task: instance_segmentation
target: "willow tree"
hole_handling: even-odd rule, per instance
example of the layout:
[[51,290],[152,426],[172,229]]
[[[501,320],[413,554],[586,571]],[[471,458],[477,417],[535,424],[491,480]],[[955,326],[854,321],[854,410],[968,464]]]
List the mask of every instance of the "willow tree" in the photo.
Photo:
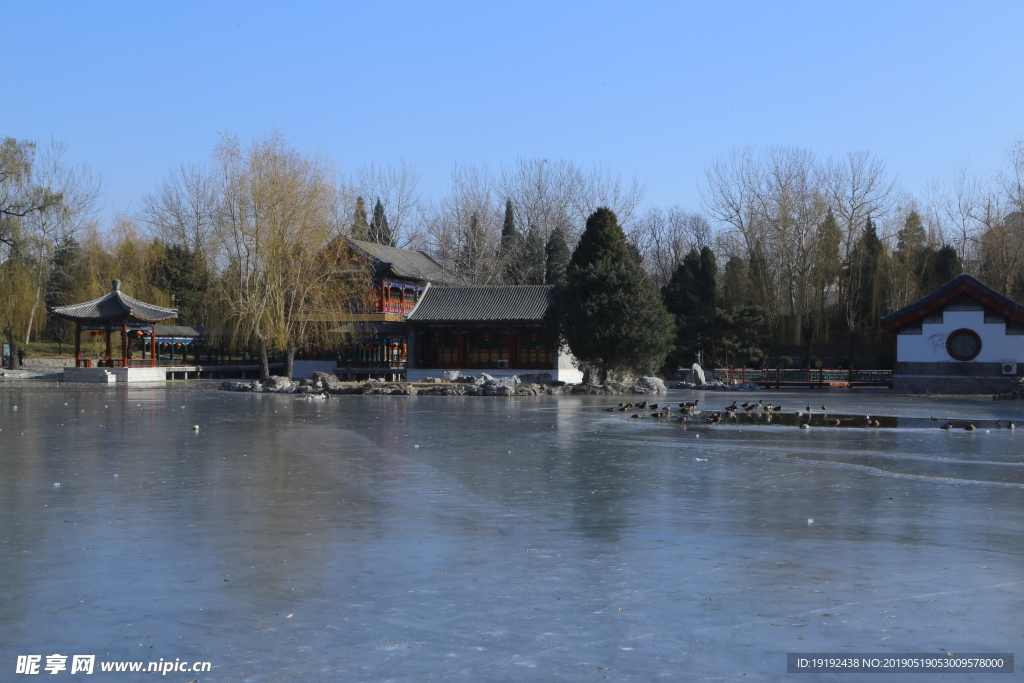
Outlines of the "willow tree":
[[259,350],[261,379],[269,377],[269,352],[284,353],[286,375],[291,379],[294,357],[299,350],[323,348],[333,343],[323,313],[341,310],[351,303],[352,293],[363,286],[348,273],[342,274],[322,256],[332,237],[335,195],[332,170],[322,158],[301,154],[276,133],[243,147],[235,137],[224,137],[217,150],[220,203],[216,228],[226,262],[220,282],[225,309],[225,321],[234,342],[255,345]]

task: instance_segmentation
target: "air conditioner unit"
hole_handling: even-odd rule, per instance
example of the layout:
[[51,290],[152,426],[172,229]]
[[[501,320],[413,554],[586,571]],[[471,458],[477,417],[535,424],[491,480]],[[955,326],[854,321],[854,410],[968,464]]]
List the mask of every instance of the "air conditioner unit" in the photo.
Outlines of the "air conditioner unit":
[[1017,375],[1017,363],[1002,363],[1002,375]]

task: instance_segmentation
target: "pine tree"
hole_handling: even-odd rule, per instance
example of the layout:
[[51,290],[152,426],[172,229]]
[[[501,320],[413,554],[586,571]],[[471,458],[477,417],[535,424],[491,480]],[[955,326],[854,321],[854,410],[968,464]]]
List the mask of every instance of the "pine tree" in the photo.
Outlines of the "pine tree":
[[585,231],[567,269],[565,284],[553,290],[549,321],[578,359],[600,362],[602,383],[612,371],[651,372],[660,366],[671,347],[672,321],[649,277],[630,256],[625,237],[615,215],[610,209],[600,208],[588,218]]
[[602,206],[588,217],[584,233],[571,257],[569,266],[579,269],[583,269],[600,261],[610,264],[618,263],[631,258],[623,231],[617,222],[617,217],[611,209]]
[[159,272],[157,274],[157,286],[172,294],[175,307],[179,310],[176,324],[189,325],[202,325],[207,321],[209,308],[207,298],[211,277],[202,256],[181,245],[166,245]]
[[367,213],[364,198],[360,196],[356,198],[356,203],[351,230],[351,237],[357,240],[368,241],[370,237],[369,225],[367,217]]
[[540,232],[535,226],[531,226],[529,230],[525,241],[523,258],[524,262],[525,284],[534,285],[541,285],[545,284],[546,263],[545,242]]
[[565,240],[564,232],[557,225],[552,231],[545,246],[545,282],[549,285],[559,286],[565,284],[566,271],[571,255]]
[[726,264],[724,271],[722,289],[722,296],[725,306],[735,306],[747,304],[750,300],[749,287],[749,276],[747,263],[741,258],[735,255],[730,257]]
[[395,241],[387,220],[384,207],[380,199],[378,198],[374,207],[371,221],[369,227],[369,237],[371,241],[387,246],[395,246]]
[[524,262],[524,246],[522,238],[516,228],[512,201],[508,199],[506,203],[501,238],[499,246],[499,261],[504,271],[504,279],[507,284],[516,285],[523,284],[524,278],[523,270]]

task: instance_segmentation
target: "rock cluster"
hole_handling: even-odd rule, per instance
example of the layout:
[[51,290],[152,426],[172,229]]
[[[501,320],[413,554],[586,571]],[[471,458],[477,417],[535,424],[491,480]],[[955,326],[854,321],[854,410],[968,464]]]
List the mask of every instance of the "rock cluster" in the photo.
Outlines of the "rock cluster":
[[[294,381],[281,377],[272,377],[265,381],[223,381],[221,390],[262,393],[307,394],[312,393],[378,395],[462,396],[516,396],[606,394],[658,394],[667,392],[665,383],[658,377],[643,377],[632,383],[609,382],[602,385],[592,384],[568,385],[562,382],[526,382],[520,377],[492,377],[484,372],[478,377],[459,374],[455,379],[429,378],[424,382],[415,383],[372,380],[361,383],[342,383],[333,375],[317,371],[311,378]],[[537,376],[523,375],[524,378],[537,379]]]

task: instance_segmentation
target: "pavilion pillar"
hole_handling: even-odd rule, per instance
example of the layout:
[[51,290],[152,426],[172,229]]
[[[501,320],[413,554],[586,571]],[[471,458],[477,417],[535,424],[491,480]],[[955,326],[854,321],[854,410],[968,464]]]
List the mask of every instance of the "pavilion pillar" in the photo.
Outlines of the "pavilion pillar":
[[157,362],[156,358],[157,354],[156,327],[155,323],[151,330],[151,366],[156,366]]
[[105,327],[105,341],[106,359],[108,362],[112,360],[111,342],[111,338],[112,330],[109,325]]
[[75,328],[75,367],[80,367],[81,361],[81,324],[76,321]]
[[122,348],[122,367],[129,367],[128,358],[128,351],[129,347],[128,334],[128,326],[123,323],[121,335],[122,334],[121,344]]

